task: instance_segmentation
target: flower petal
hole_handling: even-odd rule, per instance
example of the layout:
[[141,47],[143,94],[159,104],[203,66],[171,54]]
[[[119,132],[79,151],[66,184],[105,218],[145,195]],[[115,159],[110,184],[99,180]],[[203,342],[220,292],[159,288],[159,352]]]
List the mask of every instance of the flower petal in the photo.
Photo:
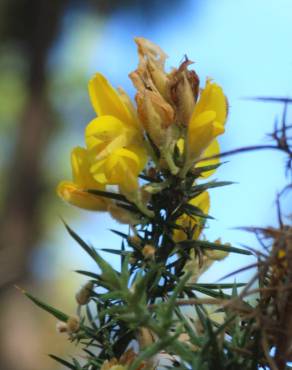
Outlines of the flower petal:
[[202,153],[211,143],[216,137],[224,132],[224,124],[216,120],[216,113],[213,111],[205,111],[197,116],[193,115],[189,124],[188,131],[188,157],[195,159],[200,157]]
[[75,147],[71,153],[71,159],[72,173],[73,181],[80,187],[89,189],[100,188],[100,185],[96,183],[92,176],[90,172],[90,166],[89,155],[88,151],[84,148],[80,147]]
[[200,98],[194,109],[193,115],[197,116],[202,112],[211,110],[216,113],[216,120],[222,124],[224,124],[226,120],[227,116],[227,101],[222,89],[217,83],[213,83],[209,80],[207,80],[205,88],[201,92]]
[[210,207],[210,197],[208,192],[206,190],[199,195],[189,201],[190,204],[197,207],[201,209],[204,214],[208,214]]
[[87,126],[85,132],[85,139],[87,148],[91,151],[95,153],[96,159],[101,159],[112,153],[115,150],[128,145],[132,141],[134,137],[137,132],[132,129],[128,129],[123,122],[115,117],[111,116],[103,116],[95,119],[90,122]]
[[108,201],[102,198],[89,193],[76,184],[72,182],[67,181],[63,181],[59,183],[57,189],[57,193],[60,198],[69,203],[80,208],[89,210],[98,211],[106,211],[108,206]]
[[98,150],[100,145],[104,144],[106,145],[120,135],[126,134],[127,130],[123,122],[117,118],[109,115],[104,115],[106,116],[99,117],[92,120],[87,126],[85,130],[85,139],[86,145],[88,149],[96,148]]
[[123,121],[130,126],[137,127],[137,123],[134,116],[131,113],[120,97],[117,92],[110,84],[102,74],[98,73],[89,81],[89,93],[91,101],[95,111],[98,116],[111,115],[116,117]]
[[[220,154],[220,146],[218,140],[213,140],[211,143],[202,154],[201,156],[202,158],[207,157],[209,157]],[[220,163],[220,159],[221,158],[217,157],[215,158],[200,162],[196,165],[196,169],[197,168],[216,165]],[[200,177],[206,178],[212,175],[216,170],[217,169],[213,169],[202,173]]]

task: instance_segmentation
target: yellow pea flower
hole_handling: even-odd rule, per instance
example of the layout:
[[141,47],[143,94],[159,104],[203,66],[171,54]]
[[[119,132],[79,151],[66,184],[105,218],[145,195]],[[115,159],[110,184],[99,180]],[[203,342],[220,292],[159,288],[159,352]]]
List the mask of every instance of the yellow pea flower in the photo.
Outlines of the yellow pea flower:
[[145,152],[141,147],[135,145],[131,145],[126,148],[119,148],[111,152],[104,158],[95,162],[91,167],[91,172],[94,179],[101,184],[107,185],[105,184],[119,185],[120,191],[123,193],[128,194],[138,189],[138,175],[145,166],[147,159]]
[[89,84],[89,93],[92,104],[98,116],[89,123],[85,131],[85,139],[86,145],[90,154],[90,171],[95,181],[104,185],[110,184],[119,186],[121,192],[125,193],[126,196],[134,192],[138,189],[138,175],[144,167],[147,161],[147,156],[143,141],[142,131],[137,116],[129,98],[123,90],[116,91],[101,74],[96,74]]
[[115,150],[129,145],[135,136],[136,132],[130,129],[121,121],[117,117],[107,115],[96,118],[89,123],[85,130],[85,139],[86,145],[88,149],[91,153],[95,155],[95,160],[99,160],[104,158]]
[[71,161],[73,181],[63,181],[58,184],[57,191],[58,196],[67,202],[77,207],[89,210],[105,211],[108,206],[108,201],[104,198],[99,197],[89,193],[85,190],[92,189],[104,190],[105,187],[95,181],[89,170],[90,166],[89,158],[86,149],[79,147],[75,147],[71,153]]
[[[192,218],[184,213],[176,220],[176,224],[184,228],[190,228],[194,229],[193,238],[194,240],[199,238],[202,228],[202,219],[199,217]],[[190,204],[197,207],[201,209],[204,214],[208,214],[210,206],[210,200],[209,193],[206,191],[196,197],[190,200],[189,203]],[[174,229],[173,239],[176,243],[187,239],[187,235],[184,231],[179,229]]]
[[[219,135],[225,132],[224,126],[227,116],[227,103],[226,98],[221,87],[217,84],[207,80],[205,88],[201,92],[199,100],[196,104],[192,114],[188,125],[185,146],[185,165],[182,172],[187,171],[195,160],[201,158],[204,152],[216,138]],[[215,143],[212,150],[215,150]]]

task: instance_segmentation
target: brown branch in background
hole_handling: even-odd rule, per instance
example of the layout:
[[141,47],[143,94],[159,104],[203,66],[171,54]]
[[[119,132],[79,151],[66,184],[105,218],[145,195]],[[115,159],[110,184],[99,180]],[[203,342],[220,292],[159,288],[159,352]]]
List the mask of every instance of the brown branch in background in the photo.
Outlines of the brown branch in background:
[[[17,128],[15,149],[9,164],[3,207],[0,222],[0,305],[5,307],[7,297],[4,287],[11,287],[12,283],[28,277],[28,264],[31,252],[39,240],[41,228],[41,215],[39,211],[43,185],[42,172],[42,163],[54,125],[52,121],[52,113],[47,98],[47,73],[46,68],[48,53],[57,33],[59,21],[66,1],[48,0],[3,0],[5,14],[4,18],[6,28],[3,37],[7,42],[23,50],[23,58],[28,68],[26,78],[26,89],[27,101]],[[15,370],[15,365],[11,364],[10,354],[6,352],[2,344],[6,343],[5,323],[2,319],[0,326],[0,369]]]
[[8,172],[8,178],[3,210],[1,217],[0,262],[0,285],[9,284],[19,278],[25,273],[30,251],[38,239],[40,226],[39,222],[38,207],[42,188],[41,167],[51,131],[54,126],[51,117],[50,107],[47,101],[46,91],[47,87],[46,66],[48,52],[57,32],[59,20],[65,2],[40,0],[23,0],[19,1],[6,1],[6,16],[9,29],[5,31],[14,43],[21,46],[24,51],[23,56],[26,60],[28,67],[27,84],[28,98],[18,127],[15,150]]

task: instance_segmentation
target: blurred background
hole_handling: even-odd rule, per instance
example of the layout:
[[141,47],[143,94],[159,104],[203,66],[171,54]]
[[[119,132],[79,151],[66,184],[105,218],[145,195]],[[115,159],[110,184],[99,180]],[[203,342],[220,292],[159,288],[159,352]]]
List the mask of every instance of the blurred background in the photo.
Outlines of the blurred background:
[[[85,280],[73,271],[77,269],[94,268],[66,233],[60,215],[83,237],[97,247],[116,247],[120,241],[108,230],[113,227],[123,229],[104,214],[94,214],[73,208],[62,203],[55,195],[56,184],[63,179],[70,179],[70,151],[73,146],[83,145],[83,129],[94,115],[88,99],[87,82],[96,71],[103,72],[115,87],[122,86],[133,97],[134,91],[127,74],[137,67],[137,55],[133,38],[138,35],[148,38],[161,46],[169,54],[168,68],[178,65],[186,54],[194,63],[202,82],[209,76],[223,86],[231,106],[226,134],[220,139],[223,151],[249,145],[270,143],[266,133],[272,132],[275,119],[281,116],[283,107],[278,104],[256,102],[247,98],[258,96],[292,97],[292,0],[219,0],[30,0],[0,0],[0,7],[0,200],[1,206],[0,223],[0,368],[4,370],[56,370],[61,368],[46,355],[50,352],[63,357],[77,350],[55,331],[55,320],[31,304],[14,287],[14,283],[27,289],[35,295],[68,313],[75,312],[74,294]],[[238,155],[230,158],[213,177],[217,179],[236,181],[234,186],[213,190],[211,214],[216,218],[209,225],[206,235],[211,241],[221,237],[223,242],[258,248],[256,237],[234,228],[241,226],[277,226],[275,197],[288,180],[284,175],[285,156],[278,152],[262,151]],[[228,273],[251,262],[250,258],[229,256],[222,264],[218,263],[204,275],[204,280],[216,280]],[[282,204],[284,216],[291,213],[291,198],[285,197]],[[249,278],[251,271],[242,275],[243,281]]]

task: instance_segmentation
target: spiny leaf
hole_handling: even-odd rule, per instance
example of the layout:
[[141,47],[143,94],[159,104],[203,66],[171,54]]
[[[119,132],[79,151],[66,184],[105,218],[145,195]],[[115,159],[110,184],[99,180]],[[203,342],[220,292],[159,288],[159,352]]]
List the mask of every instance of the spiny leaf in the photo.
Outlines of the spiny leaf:
[[228,181],[213,181],[193,186],[191,190],[191,197],[195,195],[196,193],[200,193],[208,189],[220,187],[234,184],[234,182]]
[[103,197],[128,203],[129,205],[130,203],[125,196],[122,195],[117,193],[105,191],[94,189],[88,189],[87,191],[88,193]]
[[49,358],[50,357],[56,361],[70,369],[75,370],[77,370],[76,366],[66,361],[61,358],[59,358],[59,357],[52,354],[49,354]]
[[114,287],[114,285],[117,289],[119,286],[119,277],[117,271],[112,268],[110,264],[105,261],[96,251],[96,250],[86,244],[69,226],[65,224],[65,226],[69,233],[78,243],[94,260],[97,264],[101,270],[103,275],[103,279],[107,281],[109,283]]
[[38,306],[44,310],[48,312],[59,320],[65,322],[68,320],[69,316],[58,310],[36,298],[29,293],[23,290],[22,291],[25,296],[26,296]]
[[114,249],[105,248],[101,248],[100,250],[105,252],[117,255],[124,256],[124,257],[131,254],[132,252],[120,250]]
[[186,213],[192,216],[195,216],[208,219],[214,219],[213,217],[204,213],[200,208],[188,203],[186,204],[184,204],[182,208],[185,212]]
[[90,246],[76,233],[63,221],[66,228],[71,237],[88,253],[91,258],[96,261],[97,251],[96,253],[95,249]]
[[215,289],[209,289],[202,287],[194,285],[192,287],[193,291],[194,290],[204,294],[210,296],[214,298],[223,299],[230,299],[231,297],[231,296],[226,294],[222,292],[217,292],[213,290]]
[[[139,216],[141,214],[139,210],[136,206],[132,204],[116,203],[118,207],[125,209],[125,210],[135,214],[137,216]],[[139,221],[140,224],[143,221]]]
[[[191,172],[191,174],[195,176],[199,176],[201,173],[217,169],[218,168],[223,164],[227,162],[221,162],[216,164],[204,166],[198,166],[194,168]],[[200,163],[204,163],[203,161]]]
[[246,285],[246,283],[224,283],[220,284],[212,283],[199,283],[195,284],[188,284],[188,286],[195,287],[200,287],[208,289],[229,289],[234,288],[234,286],[238,287],[242,287]]
[[95,279],[98,280],[100,279],[100,275],[92,272],[81,270],[75,270],[75,272],[81,274]]
[[177,298],[184,288],[192,273],[188,272],[180,279],[178,283],[175,287],[172,294],[168,300],[166,305],[166,309],[164,313],[164,319],[166,319],[172,316],[172,312],[173,312],[176,305],[176,302]]
[[198,248],[214,250],[225,251],[231,253],[235,253],[247,255],[251,255],[253,254],[249,251],[235,247],[230,246],[217,243],[203,240],[187,240],[177,243],[178,248],[187,248],[189,249],[194,248]]
[[110,230],[110,231],[119,236],[123,238],[126,238],[127,240],[128,236],[128,235],[117,230],[111,229]]

